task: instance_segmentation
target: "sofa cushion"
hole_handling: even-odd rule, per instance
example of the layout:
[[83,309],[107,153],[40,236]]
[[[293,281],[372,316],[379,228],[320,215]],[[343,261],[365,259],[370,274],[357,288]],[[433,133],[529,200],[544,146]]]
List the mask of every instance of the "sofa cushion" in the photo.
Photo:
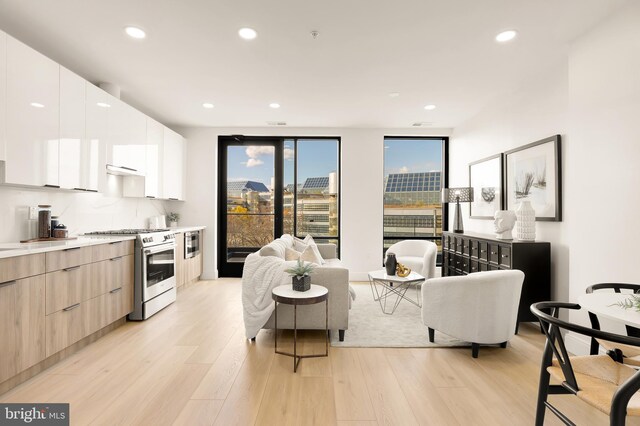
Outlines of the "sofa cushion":
[[336,258],[331,258],[333,259],[326,259],[324,265],[322,266],[331,267],[343,267],[341,260]]
[[296,260],[301,259],[306,262],[314,263],[315,264],[320,265],[320,258],[319,260],[310,246],[306,246],[303,252],[299,252],[294,249],[286,248],[285,253],[285,260],[289,261],[292,260]]
[[317,246],[312,236],[308,234],[304,239],[304,243],[311,247],[314,252],[319,260],[320,260],[320,264],[325,264],[325,261],[321,255]]

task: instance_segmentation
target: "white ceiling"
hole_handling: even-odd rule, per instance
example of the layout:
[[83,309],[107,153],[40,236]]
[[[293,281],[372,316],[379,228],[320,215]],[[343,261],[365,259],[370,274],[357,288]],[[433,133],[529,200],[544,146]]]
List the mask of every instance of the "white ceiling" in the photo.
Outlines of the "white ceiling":
[[[267,121],[285,121],[292,127],[408,127],[415,122],[432,122],[434,127],[454,127],[474,115],[493,98],[565,59],[570,42],[620,6],[625,0],[310,0],[137,0],[0,0],[0,28],[93,82],[111,82],[121,86],[123,99],[166,124],[184,126],[264,126]],[[503,29],[518,29],[518,39],[506,44],[495,43],[494,36]],[[148,34],[142,42],[127,37],[122,29],[128,25],[141,26]],[[236,33],[244,25],[258,30],[258,38],[252,41],[241,40]],[[283,105],[278,111],[267,107],[271,101]],[[209,111],[201,106],[206,100],[216,105]],[[425,104],[437,104],[435,111],[424,111]],[[312,29],[321,32],[316,41],[310,35]],[[389,92],[400,92],[399,98],[389,98]]]

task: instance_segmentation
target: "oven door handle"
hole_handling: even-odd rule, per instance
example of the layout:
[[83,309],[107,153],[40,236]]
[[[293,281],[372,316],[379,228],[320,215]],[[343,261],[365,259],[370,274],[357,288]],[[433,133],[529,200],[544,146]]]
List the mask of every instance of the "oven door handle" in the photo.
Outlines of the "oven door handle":
[[176,248],[176,244],[173,244],[169,245],[165,245],[160,247],[156,247],[144,250],[144,254],[147,255],[162,252],[168,250],[172,250]]

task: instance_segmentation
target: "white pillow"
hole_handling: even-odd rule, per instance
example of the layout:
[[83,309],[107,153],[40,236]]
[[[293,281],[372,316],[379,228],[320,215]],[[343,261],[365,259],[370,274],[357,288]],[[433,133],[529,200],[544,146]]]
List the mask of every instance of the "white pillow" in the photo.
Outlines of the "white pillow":
[[321,265],[322,259],[317,257],[311,246],[307,246],[303,252],[301,253],[293,249],[287,248],[285,252],[285,261],[296,261],[302,259],[303,261]]
[[285,261],[297,261],[300,257],[301,253],[295,250],[290,248],[286,248],[285,253]]
[[297,238],[294,238],[293,243],[293,249],[301,253],[309,246],[303,242],[304,241]]
[[303,241],[306,244],[311,247],[314,252],[314,253],[319,260],[320,260],[319,264],[323,264],[326,263],[322,257],[316,244],[312,236],[308,234]]

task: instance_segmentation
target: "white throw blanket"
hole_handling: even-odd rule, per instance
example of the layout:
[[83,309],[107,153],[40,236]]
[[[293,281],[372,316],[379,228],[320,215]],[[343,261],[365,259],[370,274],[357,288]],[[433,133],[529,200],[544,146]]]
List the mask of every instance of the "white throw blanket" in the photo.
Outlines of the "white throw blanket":
[[285,261],[275,256],[262,256],[258,253],[251,253],[245,260],[242,279],[242,294],[243,312],[246,336],[250,339],[256,336],[259,331],[266,323],[274,310],[274,302],[272,298],[272,289],[281,285],[291,284],[291,278],[284,270],[295,265],[296,261]]

